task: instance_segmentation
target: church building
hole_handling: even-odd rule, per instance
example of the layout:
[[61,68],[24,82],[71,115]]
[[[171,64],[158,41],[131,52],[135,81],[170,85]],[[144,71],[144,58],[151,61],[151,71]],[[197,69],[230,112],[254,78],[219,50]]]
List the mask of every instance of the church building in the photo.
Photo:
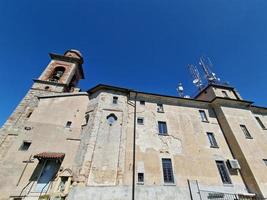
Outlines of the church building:
[[39,78],[33,80],[33,85],[0,130],[0,200],[153,200],[260,200],[267,199],[267,108],[254,105],[252,101],[243,99],[234,87],[220,82],[208,82],[194,98],[171,96],[144,92],[131,89],[100,84],[83,92],[77,86],[79,80],[84,79],[83,64],[83,56],[79,51],[71,49],[62,55],[50,53],[51,60]]

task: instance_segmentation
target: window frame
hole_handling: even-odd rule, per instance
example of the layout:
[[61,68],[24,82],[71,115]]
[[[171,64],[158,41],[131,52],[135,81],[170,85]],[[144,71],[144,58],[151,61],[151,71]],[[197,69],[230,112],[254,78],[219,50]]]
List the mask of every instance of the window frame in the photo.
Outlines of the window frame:
[[[232,182],[229,171],[228,170],[224,161],[222,160],[215,160],[216,165],[220,176],[221,178],[221,182],[222,180],[223,184],[228,185],[232,184]],[[223,168],[220,168],[221,166]],[[219,166],[220,164],[220,167]]]
[[72,126],[72,121],[67,121],[65,125],[65,128],[71,128]]
[[246,126],[244,124],[240,124],[240,127],[243,133],[247,139],[253,139],[253,138]]
[[140,100],[139,104],[140,102],[140,105],[145,106],[146,102],[144,100]]
[[157,103],[157,112],[160,113],[164,113],[164,107],[162,103]]
[[106,118],[107,122],[111,127],[118,119],[117,116],[113,113],[109,114]]
[[117,105],[118,103],[118,101],[119,97],[117,96],[113,96],[112,100],[112,104]]
[[66,185],[69,179],[69,177],[67,176],[60,176],[60,182],[58,186],[57,191],[62,192],[64,192],[66,189]]
[[[162,167],[162,171],[163,179],[164,184],[175,184],[174,172],[173,168],[174,170],[171,158],[161,158]],[[169,166],[166,166],[167,165]]]
[[28,120],[31,116],[33,112],[34,111],[30,111],[27,115],[26,117]]
[[[52,73],[50,74],[49,81],[58,83],[61,79],[65,73],[66,71],[66,67],[64,66],[59,65],[54,68]],[[59,77],[57,77],[57,73],[59,72],[61,73]]]
[[[202,122],[209,122],[207,115],[205,111],[206,110],[199,110],[199,112],[201,119]],[[203,114],[203,115],[202,116],[202,114]]]
[[[138,172],[137,175],[137,183],[140,184],[144,184],[144,173],[142,172]],[[142,178],[142,180],[139,179]],[[139,176],[140,175],[142,176]]]
[[212,132],[207,132],[207,135],[210,145],[211,148],[219,148],[217,141],[215,137],[215,134]]
[[[37,178],[35,183],[35,187],[34,192],[40,192],[37,190],[38,182],[39,182],[41,177],[44,173],[45,171],[45,167],[47,166],[47,162],[49,165],[49,161],[50,163],[52,162],[56,163],[56,165],[54,169],[54,173],[57,174],[60,168],[61,163],[60,163],[53,159],[43,159],[45,160],[41,163],[40,162],[37,164],[41,164],[41,167]],[[55,180],[55,177],[53,177],[48,181],[47,182],[46,187],[45,185],[42,189],[43,192],[47,192],[49,189],[49,183],[50,183]],[[38,167],[38,166],[39,165],[35,166]]]
[[224,98],[230,98],[227,92],[228,91],[222,90],[222,95],[223,93]]
[[[138,117],[137,120],[137,124],[140,125],[144,125],[144,117]],[[140,124],[139,120],[143,120],[142,121]]]
[[[24,140],[20,146],[19,149],[19,151],[28,151],[32,143],[32,141],[30,141]],[[26,145],[24,144],[28,144],[26,147],[26,148],[22,146]]]
[[266,126],[264,124],[261,119],[257,116],[255,116],[255,118],[258,123],[263,130],[267,130]]
[[87,113],[85,115],[85,125],[87,125],[89,121],[90,117],[90,115],[91,114]]
[[165,136],[169,135],[168,134],[167,122],[165,121],[158,121],[158,131],[159,135]]

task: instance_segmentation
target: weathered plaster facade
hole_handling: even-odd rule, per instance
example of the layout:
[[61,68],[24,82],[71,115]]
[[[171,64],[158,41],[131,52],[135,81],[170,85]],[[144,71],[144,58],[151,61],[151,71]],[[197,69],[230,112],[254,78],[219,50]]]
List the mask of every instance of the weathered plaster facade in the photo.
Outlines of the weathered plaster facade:
[[[256,196],[260,198],[267,197],[267,166],[263,159],[267,159],[267,108],[253,106],[251,102],[243,100],[234,88],[223,85],[211,84],[204,89],[193,99],[182,98],[141,92],[128,89],[104,85],[99,85],[85,92],[81,92],[76,86],[79,80],[83,78],[82,63],[82,56],[77,50],[69,50],[63,55],[50,54],[52,59],[43,73],[34,83],[31,89],[5,124],[1,130],[0,141],[0,179],[0,200],[15,199],[37,199],[41,198],[79,200],[91,199],[102,200],[134,200],[153,199],[196,200],[211,199],[214,194],[234,194],[230,199],[241,198],[242,194],[252,199]],[[237,159],[241,169],[232,169],[228,164],[228,160]],[[244,125],[252,136],[248,139],[239,125]],[[171,167],[167,173],[163,165],[163,159],[167,159]],[[212,133],[217,143],[212,145],[207,133]],[[22,142],[31,143],[26,150],[21,149]],[[223,173],[218,168],[218,163],[224,164]],[[159,122],[165,124],[164,129],[159,129]],[[173,175],[168,177],[173,180],[165,181],[171,171]],[[205,113],[204,121],[199,112]],[[255,117],[261,120],[262,124],[257,121]],[[164,108],[159,109],[159,105]]]

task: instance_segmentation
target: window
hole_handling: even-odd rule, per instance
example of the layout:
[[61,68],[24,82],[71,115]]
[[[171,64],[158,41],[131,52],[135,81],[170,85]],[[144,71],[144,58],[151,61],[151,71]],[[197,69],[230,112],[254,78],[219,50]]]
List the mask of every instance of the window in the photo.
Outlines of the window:
[[69,177],[65,177],[63,176],[59,178],[61,179],[60,182],[58,190],[61,192],[64,192],[65,188],[67,182]]
[[32,114],[32,112],[29,112],[26,118],[30,118],[30,117]]
[[41,193],[42,192],[46,193],[50,186],[49,182],[54,180],[53,179],[55,178],[55,174],[57,173],[60,166],[60,161],[59,163],[57,159],[45,159],[41,166],[42,166],[41,170],[40,171],[39,177],[36,183],[35,188],[35,192]]
[[51,77],[50,76],[49,81],[54,82],[58,82],[63,75],[65,71],[65,67],[59,66],[55,68],[53,73]]
[[145,101],[140,101],[140,105],[145,105]]
[[201,116],[201,120],[204,122],[208,122],[208,120],[206,114],[204,110],[199,110],[200,116]]
[[264,164],[267,166],[267,159],[263,159]]
[[218,148],[218,145],[215,138],[214,133],[208,132],[207,131],[207,135],[210,143],[210,147],[217,148]]
[[108,124],[111,126],[114,124],[117,119],[116,115],[112,113],[113,114],[108,115],[107,118]]
[[31,144],[31,142],[29,141],[23,141],[23,142],[19,149],[21,151],[27,151],[29,148]]
[[118,104],[118,98],[119,97],[115,96],[113,98],[113,104]]
[[157,111],[160,112],[164,112],[163,104],[157,104]]
[[89,118],[89,114],[86,114],[85,117],[85,123],[88,124]]
[[144,183],[144,173],[138,173],[138,182],[140,183]]
[[160,136],[161,135],[167,135],[168,131],[167,133],[167,126],[166,122],[160,121],[158,121],[158,127]]
[[223,96],[227,98],[229,98],[228,93],[226,91],[222,91]]
[[263,123],[259,117],[255,117],[257,121],[261,127],[262,129],[266,129],[265,125]]
[[162,163],[163,173],[164,183],[174,183],[174,179],[172,165],[171,159],[162,158],[164,159],[162,159]]
[[66,128],[70,128],[72,124],[72,122],[71,121],[67,121],[66,125],[65,126]]
[[220,175],[223,183],[226,184],[231,184],[230,176],[229,175],[225,164],[224,161],[216,161],[216,164]]
[[144,123],[144,118],[140,117],[138,119],[137,117],[137,122],[139,125],[143,125]]
[[252,137],[249,132],[245,125],[240,125],[241,128],[246,137],[246,138],[251,139],[252,139]]

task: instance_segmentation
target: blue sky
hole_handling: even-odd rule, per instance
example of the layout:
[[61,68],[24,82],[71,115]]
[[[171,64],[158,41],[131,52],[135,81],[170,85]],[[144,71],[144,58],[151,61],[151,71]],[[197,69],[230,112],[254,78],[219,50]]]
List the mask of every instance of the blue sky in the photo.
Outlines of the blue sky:
[[176,87],[179,82],[183,82],[186,94],[192,94],[195,90],[186,65],[190,63],[197,63],[199,56],[204,54],[209,56],[213,62],[215,71],[222,80],[228,81],[237,88],[245,99],[255,101],[256,105],[267,106],[267,92],[266,88],[267,66],[267,0],[261,0],[77,0],[73,1],[63,0],[48,0],[44,1],[28,0],[19,1],[9,0],[1,0],[0,5],[0,81],[2,88],[0,102],[0,124],[3,123],[26,93],[32,84],[32,79],[37,78],[49,62],[48,52],[61,53],[70,48],[79,49],[84,56],[84,68],[86,79],[80,82],[80,86],[84,91],[100,83],[110,84],[148,92],[176,95]]

